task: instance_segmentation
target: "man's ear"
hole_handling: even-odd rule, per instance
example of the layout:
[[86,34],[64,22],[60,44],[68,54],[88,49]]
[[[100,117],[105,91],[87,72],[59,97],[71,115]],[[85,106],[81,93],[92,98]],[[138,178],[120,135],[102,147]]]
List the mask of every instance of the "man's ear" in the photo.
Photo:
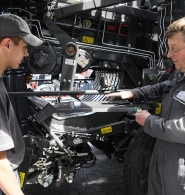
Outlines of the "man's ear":
[[10,47],[11,39],[9,38],[4,38],[1,43],[1,46],[4,51],[8,51],[9,47]]

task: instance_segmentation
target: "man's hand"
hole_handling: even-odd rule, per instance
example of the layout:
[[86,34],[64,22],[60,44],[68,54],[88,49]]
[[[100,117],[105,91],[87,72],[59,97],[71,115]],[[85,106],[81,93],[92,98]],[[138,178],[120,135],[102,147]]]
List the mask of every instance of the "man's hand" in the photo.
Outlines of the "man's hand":
[[130,99],[134,96],[133,95],[131,91],[120,91],[122,92],[111,93],[105,96],[108,97],[121,97],[123,99]]
[[148,111],[144,110],[139,111],[141,112],[135,113],[136,121],[136,122],[142,126],[144,126],[144,122],[145,124],[146,118],[150,115],[151,115]]

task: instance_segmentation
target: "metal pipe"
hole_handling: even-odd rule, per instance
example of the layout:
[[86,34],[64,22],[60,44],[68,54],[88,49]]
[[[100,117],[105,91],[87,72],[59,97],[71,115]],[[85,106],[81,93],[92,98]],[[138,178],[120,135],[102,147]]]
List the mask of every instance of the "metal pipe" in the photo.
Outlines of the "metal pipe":
[[67,149],[66,149],[64,145],[61,141],[55,134],[48,126],[44,121],[42,124],[44,127],[48,132],[55,140],[56,142],[60,147],[60,148],[68,154],[69,153]]
[[114,91],[110,91],[94,90],[79,90],[77,91],[45,91],[37,92],[39,91],[29,92],[8,92],[9,97],[10,96],[17,97],[21,97],[38,96],[50,96],[57,95],[55,96],[60,95],[58,96],[63,95],[97,95],[108,94]]
[[[106,13],[104,21],[104,26],[102,39],[102,43],[103,45],[112,46],[119,48],[123,48],[128,49],[126,51],[130,50],[129,51],[129,54],[131,49],[142,52],[144,50],[133,48],[129,48],[126,46],[121,46],[110,44],[105,43],[104,40],[105,27],[106,25],[105,26],[106,22],[107,12],[106,10]],[[146,50],[146,53],[149,53],[154,55],[154,61],[155,63],[155,54],[152,52],[147,52]],[[133,51],[137,54],[138,53],[139,54],[143,54],[141,53]],[[153,63],[151,67],[155,68],[154,67],[154,63]],[[150,54],[149,56],[151,56]]]

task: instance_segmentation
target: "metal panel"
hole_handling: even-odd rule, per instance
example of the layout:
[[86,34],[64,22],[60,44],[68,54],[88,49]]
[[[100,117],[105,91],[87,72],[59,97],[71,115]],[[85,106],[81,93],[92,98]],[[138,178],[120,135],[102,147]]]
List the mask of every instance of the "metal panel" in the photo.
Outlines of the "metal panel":
[[57,109],[56,113],[57,112],[58,113],[63,112],[61,113],[87,112],[116,112],[129,113],[133,113],[135,109],[135,107],[139,107],[145,110],[149,110],[150,108],[148,105],[144,104],[134,104],[134,105],[128,102],[129,101],[121,101],[111,102],[107,101],[109,102],[102,101],[104,102],[99,101],[93,102],[62,102]]
[[130,19],[129,30],[127,40],[128,49],[128,53],[124,55],[123,60],[123,67],[124,69],[128,74],[134,83],[135,83],[136,87],[141,86],[141,74],[136,65],[133,64],[133,56],[129,55],[129,49],[135,48],[137,36],[137,32],[138,28],[139,18],[131,17]]
[[157,12],[153,12],[141,9],[128,6],[124,5],[117,7],[116,6],[113,8],[103,8],[103,10],[112,12],[127,15],[125,16],[136,17],[143,19],[150,20],[156,22],[158,19],[158,14]]
[[69,5],[64,7],[60,7],[55,9],[56,16],[59,18],[62,18],[71,15],[76,14],[83,11],[97,9],[104,7],[110,6],[112,5],[116,5],[116,4],[128,2],[129,1],[123,0],[86,0],[88,1],[81,2],[74,4]]

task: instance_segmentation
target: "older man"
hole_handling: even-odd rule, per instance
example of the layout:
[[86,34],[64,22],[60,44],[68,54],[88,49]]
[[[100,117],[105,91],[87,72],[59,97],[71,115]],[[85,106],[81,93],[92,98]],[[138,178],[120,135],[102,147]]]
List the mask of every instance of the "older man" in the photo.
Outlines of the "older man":
[[134,98],[134,100],[143,100],[145,96],[160,97],[162,105],[162,112],[160,118],[159,116],[151,115],[147,110],[143,110],[135,115],[137,121],[143,128],[145,132],[152,136],[157,138],[157,140],[152,157],[150,165],[149,178],[148,195],[185,195],[185,76],[185,17],[184,17],[172,23],[168,28],[166,32],[166,36],[168,40],[168,44],[169,48],[167,56],[169,58],[173,61],[176,69],[167,81],[150,86],[146,86],[130,90],[109,94],[108,97],[120,97],[124,99]]

